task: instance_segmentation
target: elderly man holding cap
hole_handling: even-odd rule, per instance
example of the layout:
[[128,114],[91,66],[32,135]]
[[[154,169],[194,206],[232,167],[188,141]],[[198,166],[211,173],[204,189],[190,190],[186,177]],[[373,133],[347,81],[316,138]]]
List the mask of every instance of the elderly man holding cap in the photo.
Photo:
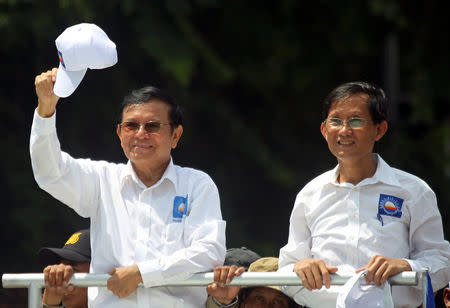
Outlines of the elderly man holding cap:
[[44,308],[57,308],[61,307],[68,308],[87,308],[87,288],[77,287],[70,285],[65,287],[74,273],[88,273],[89,271],[91,257],[90,240],[90,231],[88,229],[78,231],[71,235],[62,248],[42,247],[38,253],[38,258],[40,263],[45,266],[44,271],[44,278],[47,286],[44,291],[42,302]]
[[[64,70],[81,68],[70,64],[71,56],[80,53],[63,51],[60,56],[61,66],[36,77],[35,84],[38,101],[31,132],[30,149],[34,176],[40,187],[84,217],[90,217],[92,253],[91,273],[111,273],[106,287],[89,288],[89,306],[94,307],[123,308],[136,307],[199,307],[204,305],[207,296],[205,288],[191,287],[161,287],[163,283],[188,278],[192,273],[209,271],[223,263],[225,255],[225,223],[222,219],[217,187],[207,174],[198,170],[178,166],[173,163],[171,152],[177,145],[183,132],[182,114],[179,106],[171,96],[154,87],[146,87],[133,91],[123,99],[120,123],[115,128],[128,163],[120,164],[84,159],[76,159],[61,150],[56,131],[55,112],[59,97],[55,90],[60,73]],[[97,35],[97,26],[81,26],[73,35],[79,42],[73,46],[83,52],[102,53],[107,58],[115,53],[106,52],[113,46],[106,35]],[[69,79],[64,80],[65,95],[78,84],[71,85]],[[137,288],[140,282],[145,288]],[[95,67],[92,62],[87,67]]]

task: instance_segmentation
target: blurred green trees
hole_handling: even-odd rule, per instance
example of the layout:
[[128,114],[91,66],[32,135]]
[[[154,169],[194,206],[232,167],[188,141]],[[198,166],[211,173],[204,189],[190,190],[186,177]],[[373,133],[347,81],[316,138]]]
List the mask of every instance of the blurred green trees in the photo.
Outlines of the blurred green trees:
[[439,18],[441,7],[435,2],[381,0],[359,1],[226,1],[204,0],[104,1],[96,0],[52,1],[0,0],[0,101],[1,119],[0,184],[2,188],[1,245],[6,252],[0,255],[1,272],[19,272],[40,271],[35,255],[40,246],[61,244],[73,230],[88,226],[88,221],[80,217],[38,188],[33,179],[28,150],[29,131],[36,102],[33,83],[36,74],[58,65],[54,40],[67,27],[80,22],[99,24],[117,45],[119,61],[115,67],[99,71],[90,70],[74,95],[59,102],[57,124],[62,148],[76,157],[125,161],[115,134],[115,121],[119,103],[128,90],[150,84],[165,88],[175,96],[184,107],[187,119],[181,144],[172,155],[176,163],[202,169],[212,176],[220,190],[223,215],[227,222],[228,247],[247,246],[264,255],[278,255],[278,250],[287,240],[289,215],[297,192],[313,177],[333,167],[335,163],[320,135],[321,101],[330,90],[341,83],[353,80],[367,80],[383,86],[392,99],[390,129],[376,149],[391,165],[415,174],[427,181],[436,192],[448,237],[448,209],[450,201],[450,115],[448,111],[450,88],[449,38],[450,22],[448,18]]

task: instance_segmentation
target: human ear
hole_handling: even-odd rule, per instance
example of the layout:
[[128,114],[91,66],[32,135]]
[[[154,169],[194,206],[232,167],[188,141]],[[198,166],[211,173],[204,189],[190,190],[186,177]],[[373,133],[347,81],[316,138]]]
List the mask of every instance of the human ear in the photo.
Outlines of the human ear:
[[379,141],[384,135],[387,132],[388,128],[388,124],[386,120],[385,120],[378,124],[377,125],[377,130],[376,134],[375,141]]
[[184,126],[180,125],[173,130],[172,135],[172,141],[171,148],[174,149],[177,147],[178,142],[180,139],[183,132],[183,127]]

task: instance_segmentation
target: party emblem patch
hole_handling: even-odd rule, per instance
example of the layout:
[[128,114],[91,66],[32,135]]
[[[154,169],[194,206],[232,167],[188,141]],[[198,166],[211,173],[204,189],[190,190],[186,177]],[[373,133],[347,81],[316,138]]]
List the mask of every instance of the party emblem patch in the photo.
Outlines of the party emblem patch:
[[62,54],[58,49],[57,53],[58,51],[59,62],[60,60],[61,65],[65,68],[66,68],[63,58]]
[[174,198],[173,205],[173,222],[181,222],[183,216],[187,215],[188,205],[188,195],[186,195],[186,197],[179,196],[175,196]]
[[400,218],[402,215],[402,211],[403,199],[390,195],[380,194],[378,208],[378,214],[381,215],[396,217]]

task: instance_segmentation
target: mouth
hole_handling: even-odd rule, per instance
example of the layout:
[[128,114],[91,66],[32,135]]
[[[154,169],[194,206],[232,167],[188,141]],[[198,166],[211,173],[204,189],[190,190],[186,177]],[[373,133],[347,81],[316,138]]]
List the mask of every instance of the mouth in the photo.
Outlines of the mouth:
[[340,145],[345,145],[343,146],[350,145],[354,144],[354,141],[343,141],[342,140],[338,141],[339,146]]
[[134,146],[133,144],[133,148],[136,149],[150,149],[154,147],[150,145],[135,144]]

